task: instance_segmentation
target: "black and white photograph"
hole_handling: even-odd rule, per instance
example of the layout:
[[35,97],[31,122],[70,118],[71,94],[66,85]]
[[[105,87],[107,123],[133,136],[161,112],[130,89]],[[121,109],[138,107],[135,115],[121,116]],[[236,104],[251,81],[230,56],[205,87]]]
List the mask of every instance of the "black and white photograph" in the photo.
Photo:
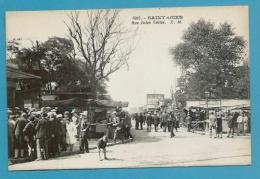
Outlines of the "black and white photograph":
[[249,75],[250,71],[249,48],[249,6],[207,6],[199,7],[104,9],[34,11],[6,11],[6,70],[7,84],[8,158],[8,171],[27,170],[88,169],[113,168],[180,167],[205,166],[228,166],[251,165],[251,123]]

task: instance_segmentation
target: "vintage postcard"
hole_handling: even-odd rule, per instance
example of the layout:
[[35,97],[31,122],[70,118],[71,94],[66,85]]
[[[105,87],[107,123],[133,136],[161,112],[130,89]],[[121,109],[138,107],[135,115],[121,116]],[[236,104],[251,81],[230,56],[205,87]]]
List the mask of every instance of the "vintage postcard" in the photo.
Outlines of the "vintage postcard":
[[17,170],[82,169],[114,168],[167,167],[251,165],[251,121],[249,83],[249,14],[247,6],[222,6],[218,7],[200,7],[86,10],[32,11],[6,11],[6,68],[8,100],[8,169],[12,171]]

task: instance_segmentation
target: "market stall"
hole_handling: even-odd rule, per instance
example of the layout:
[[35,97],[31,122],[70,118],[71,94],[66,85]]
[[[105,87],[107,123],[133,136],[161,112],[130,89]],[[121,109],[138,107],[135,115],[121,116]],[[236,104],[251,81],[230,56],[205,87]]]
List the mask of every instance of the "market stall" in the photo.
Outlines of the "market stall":
[[72,99],[62,100],[52,100],[44,101],[42,102],[42,106],[47,107],[56,107],[61,111],[71,111],[76,108],[80,111],[87,112],[87,117],[91,126],[90,129],[90,137],[99,137],[103,135],[105,133],[111,133],[112,131],[111,127],[112,123],[108,120],[108,116],[107,116],[109,111],[113,111],[116,107],[127,107],[128,103],[126,102],[107,100],[81,99],[83,98],[70,98]]

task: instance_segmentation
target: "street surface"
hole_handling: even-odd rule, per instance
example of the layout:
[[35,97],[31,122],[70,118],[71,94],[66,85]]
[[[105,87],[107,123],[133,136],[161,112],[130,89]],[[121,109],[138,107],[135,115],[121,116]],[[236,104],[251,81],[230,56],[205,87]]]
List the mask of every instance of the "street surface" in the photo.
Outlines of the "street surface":
[[157,133],[152,129],[152,133],[147,133],[146,130],[137,130],[133,129],[131,130],[134,137],[134,141],[129,143],[115,145],[107,147],[107,152],[108,160],[99,161],[97,149],[90,150],[90,153],[78,154],[46,160],[47,161],[36,161],[11,165],[9,166],[9,170],[27,170],[50,169],[73,169],[96,168],[125,168],[148,167],[159,167],[182,166],[205,166],[228,165],[251,165],[251,141],[250,136],[235,136],[235,138],[226,138],[226,134],[224,134],[222,139],[209,138],[208,134],[204,135],[196,133],[188,133],[185,128],[181,128],[174,138],[170,138],[168,132],[164,133],[161,128]]

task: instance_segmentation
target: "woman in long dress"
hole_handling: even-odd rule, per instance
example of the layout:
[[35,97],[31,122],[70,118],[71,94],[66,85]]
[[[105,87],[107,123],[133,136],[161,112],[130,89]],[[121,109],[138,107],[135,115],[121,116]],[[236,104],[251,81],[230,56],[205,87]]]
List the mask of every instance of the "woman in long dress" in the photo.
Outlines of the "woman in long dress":
[[68,120],[67,122],[66,129],[67,127],[66,141],[69,147],[70,151],[74,150],[73,149],[73,147],[77,140],[76,138],[77,134],[77,126],[75,122]]

